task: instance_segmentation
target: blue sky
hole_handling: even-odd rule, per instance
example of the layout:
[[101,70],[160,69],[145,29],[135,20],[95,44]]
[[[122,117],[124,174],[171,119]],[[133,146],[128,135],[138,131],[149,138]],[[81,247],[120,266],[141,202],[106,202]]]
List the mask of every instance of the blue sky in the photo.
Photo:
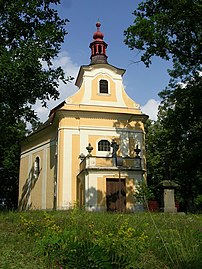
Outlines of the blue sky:
[[[171,68],[171,64],[158,58],[153,58],[151,68],[146,68],[143,63],[134,64],[133,61],[139,60],[136,50],[130,50],[124,43],[124,30],[134,22],[134,15],[131,14],[137,7],[140,1],[124,0],[104,0],[100,1],[90,0],[61,0],[61,4],[57,7],[60,17],[70,19],[66,27],[68,34],[65,39],[61,52],[58,57],[54,62],[56,66],[61,65],[67,74],[76,77],[78,70],[81,65],[86,65],[90,63],[90,52],[89,45],[93,38],[93,34],[96,30],[96,23],[99,18],[101,25],[101,30],[104,34],[104,40],[108,45],[107,51],[108,59],[108,63],[120,68],[127,69],[123,78],[126,92],[132,99],[141,105],[143,112],[149,114],[152,119],[155,119],[157,111],[157,106],[159,102],[158,92],[164,89],[168,83],[169,77],[166,69]],[[60,84],[60,100],[49,102],[49,110],[67,97],[75,92],[74,82],[64,85]],[[39,102],[36,107],[37,112],[38,111],[42,121],[46,120],[48,115],[48,111],[40,107]]]

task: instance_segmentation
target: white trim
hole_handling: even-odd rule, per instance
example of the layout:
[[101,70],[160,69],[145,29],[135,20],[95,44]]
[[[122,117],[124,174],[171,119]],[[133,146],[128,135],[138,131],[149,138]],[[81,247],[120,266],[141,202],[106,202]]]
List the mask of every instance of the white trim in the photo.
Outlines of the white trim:
[[83,98],[82,103],[86,103],[88,104],[90,99],[91,99],[92,83],[92,81],[87,79],[86,78],[84,75],[83,80],[84,94]]
[[[120,79],[119,81],[115,81],[116,92],[117,102],[119,105],[119,106],[123,107],[127,107],[127,105],[124,100],[123,95],[123,89],[125,92],[123,85],[123,83]],[[126,92],[125,93],[127,96]]]
[[62,208],[65,209],[69,209],[67,208],[71,207],[72,199],[72,132],[67,131],[69,130],[64,130],[64,136],[63,147],[64,145],[63,152],[63,163],[62,180],[63,178],[62,187]]
[[[93,170],[89,169],[88,171],[89,175],[96,175],[98,177],[104,176],[105,177],[118,178],[119,176],[119,171],[115,166],[115,169],[108,171],[107,168],[109,167],[106,167],[106,170]],[[121,174],[121,178],[125,178],[128,177],[130,179],[136,179],[141,182],[142,178],[143,180],[142,171],[120,170]]]
[[[117,102],[119,101],[111,102],[113,101],[103,100],[90,100],[86,101],[82,101],[81,104],[82,105],[86,105],[84,106],[88,105],[95,106],[95,105],[101,107],[110,107],[119,108],[124,109],[122,108],[126,108],[128,107],[124,104],[125,105],[121,105]],[[104,96],[108,96],[108,94],[98,94]]]
[[[57,137],[56,147],[57,155],[57,159],[56,166],[57,164],[56,170],[57,168],[56,173],[56,187],[55,186],[54,184],[54,188],[56,188],[56,210],[57,209],[59,208],[59,198],[58,200],[59,194],[58,196],[59,192],[59,186],[58,182],[59,178],[59,172],[60,168],[59,170],[60,164],[60,140],[61,142],[60,136],[60,132],[58,131],[60,131],[58,128]],[[53,183],[55,184],[55,182]]]
[[[119,112],[109,111],[110,114],[115,114],[130,115],[135,117],[136,116],[142,116],[146,115],[142,113],[139,105],[137,103],[138,107],[139,108],[133,107],[135,106],[130,107],[126,106],[117,106],[117,102],[113,102],[114,105],[110,105],[110,106],[113,110],[113,108],[119,109],[119,108],[123,110],[123,109],[127,112]],[[91,112],[90,110],[82,110],[82,108],[82,107],[84,104],[86,108],[87,106],[92,107],[109,107],[109,103],[108,101],[107,105],[102,103],[104,102],[102,100],[100,105],[98,105],[94,104],[95,99],[94,101],[93,99],[93,103],[82,103],[86,100],[82,101],[78,104],[79,103],[68,103],[68,105],[69,107],[74,106],[74,107],[77,106],[79,107],[79,110],[67,110],[69,114],[70,111],[76,112],[74,111],[81,112]],[[102,111],[97,111],[95,110],[92,112],[96,113],[106,113]],[[129,109],[135,112],[134,113],[127,113],[128,109]],[[140,113],[138,113],[135,111],[140,111]],[[133,101],[132,98],[131,100]],[[99,102],[98,100],[97,102]]]
[[129,132],[125,131],[121,131],[119,135],[120,135],[120,150],[123,156],[125,156],[129,155]]
[[89,190],[88,192],[89,188],[89,174],[87,174],[87,176],[86,174],[84,178],[85,190],[85,205],[88,206],[89,200]]
[[87,152],[86,148],[91,141],[89,141],[89,133],[85,132],[82,131],[84,130],[80,130],[80,135],[79,133],[80,137],[80,155],[82,152],[85,156],[87,153]]
[[97,179],[97,175],[94,175],[90,173],[87,177],[87,186],[85,186],[85,193],[86,197],[85,201],[86,209],[90,211],[93,211],[97,209]]
[[28,190],[29,194],[29,196],[27,204],[28,210],[31,204],[31,191],[33,190],[30,190],[30,186],[32,182],[31,183],[32,179],[32,173],[31,175],[32,164],[32,154],[29,154],[28,159],[28,174],[27,176],[29,184]]
[[108,76],[113,78],[113,80],[121,80],[122,82],[122,75],[117,73],[113,70],[108,69],[105,67],[101,68],[99,65],[99,68],[93,68],[89,70],[84,70],[85,77],[88,78],[92,78],[90,79],[94,78],[99,75],[108,75]]
[[[88,131],[101,131],[112,132],[110,131],[116,132],[120,132],[137,133],[144,133],[143,130],[132,130],[127,128],[123,128],[107,127],[90,126],[80,126],[78,127],[61,127],[57,130],[64,130],[66,129],[74,131],[82,130],[86,131],[90,130]],[[108,133],[107,135],[109,135]]]

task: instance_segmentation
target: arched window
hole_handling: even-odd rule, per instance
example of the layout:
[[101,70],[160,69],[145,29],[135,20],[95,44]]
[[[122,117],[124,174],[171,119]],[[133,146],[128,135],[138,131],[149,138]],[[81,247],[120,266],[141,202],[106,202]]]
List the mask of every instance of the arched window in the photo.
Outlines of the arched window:
[[100,85],[99,89],[100,94],[101,93],[108,94],[108,81],[106,80],[102,80],[104,79],[100,80],[99,85],[100,83],[99,87]]
[[100,140],[98,144],[98,151],[110,151],[110,142],[107,140]]
[[40,158],[38,157],[35,158],[34,167],[34,173],[37,177],[39,175],[40,171]]

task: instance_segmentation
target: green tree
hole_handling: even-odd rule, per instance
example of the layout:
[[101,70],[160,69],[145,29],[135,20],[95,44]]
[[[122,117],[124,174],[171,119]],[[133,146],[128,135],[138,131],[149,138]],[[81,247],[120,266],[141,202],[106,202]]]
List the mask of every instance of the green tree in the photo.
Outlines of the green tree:
[[128,27],[125,33],[125,43],[132,49],[137,49],[140,53],[141,61],[143,61],[148,68],[152,61],[152,56],[158,56],[165,60],[172,60],[173,64],[173,70],[168,70],[171,77],[168,87],[159,94],[162,99],[157,122],[148,126],[148,174],[155,184],[163,178],[170,179],[178,181],[181,187],[180,192],[184,200],[185,209],[189,210],[193,210],[195,205],[195,200],[201,195],[202,179],[202,166],[201,159],[202,146],[201,142],[202,128],[201,122],[202,118],[202,94],[201,87],[202,83],[201,72],[201,65],[202,59],[201,54],[202,32],[201,28],[202,4],[200,0],[166,0],[162,1],[154,0],[147,0],[139,4],[138,8],[134,12],[135,17],[134,24]]
[[158,121],[159,121],[163,129],[167,131],[168,134],[164,142],[165,144],[164,149],[166,152],[166,147],[172,149],[171,154],[169,157],[170,163],[170,169],[172,173],[172,178],[176,180],[180,184],[182,197],[184,201],[184,205],[186,209],[191,210],[195,209],[195,199],[202,194],[202,144],[201,140],[202,134],[202,88],[201,77],[198,73],[188,79],[185,85],[181,84],[169,85],[166,90],[162,91],[160,95],[162,99],[162,104],[160,108],[159,117]]
[[173,63],[184,68],[189,72],[192,70],[198,70],[201,65],[201,44],[202,32],[201,27],[202,5],[200,0],[165,0],[161,1],[157,0],[147,0],[140,3],[137,9],[133,13],[135,17],[134,24],[129,27],[125,32],[125,43],[132,49],[136,49],[142,52],[141,59],[148,67],[151,62],[152,56],[159,56],[166,60],[172,59]]
[[55,68],[52,63],[53,59],[58,55],[66,33],[65,26],[67,21],[60,18],[54,5],[60,4],[60,0],[2,0],[0,3],[0,116],[0,131],[1,135],[0,142],[1,157],[0,158],[0,181],[1,187],[0,196],[6,196],[7,200],[12,207],[17,205],[19,162],[19,141],[26,135],[26,123],[34,124],[38,119],[36,114],[31,107],[37,100],[41,100],[43,106],[46,106],[46,101],[52,98],[57,99],[59,95],[58,89],[59,79],[65,83],[72,77],[66,77],[61,67]]
[[165,153],[164,150],[164,142],[166,138],[166,133],[165,129],[162,128],[162,126],[159,121],[152,121],[148,119],[145,124],[145,132],[146,134],[145,139],[146,149],[147,171],[147,181],[148,187],[152,189],[155,196],[155,199],[159,201],[160,203],[160,195],[161,197],[160,191],[158,186],[159,184],[169,173],[167,173],[168,167],[166,166],[164,161],[166,158],[165,154],[168,154],[168,148]]

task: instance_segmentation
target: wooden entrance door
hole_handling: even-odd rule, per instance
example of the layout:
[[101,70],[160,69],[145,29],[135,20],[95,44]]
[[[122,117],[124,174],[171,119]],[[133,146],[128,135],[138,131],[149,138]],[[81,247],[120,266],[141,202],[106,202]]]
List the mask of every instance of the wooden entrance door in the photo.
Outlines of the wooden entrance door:
[[126,192],[125,179],[120,179],[120,182],[118,178],[113,179],[109,178],[110,179],[106,179],[106,193],[107,211],[121,212],[125,212],[126,206]]

